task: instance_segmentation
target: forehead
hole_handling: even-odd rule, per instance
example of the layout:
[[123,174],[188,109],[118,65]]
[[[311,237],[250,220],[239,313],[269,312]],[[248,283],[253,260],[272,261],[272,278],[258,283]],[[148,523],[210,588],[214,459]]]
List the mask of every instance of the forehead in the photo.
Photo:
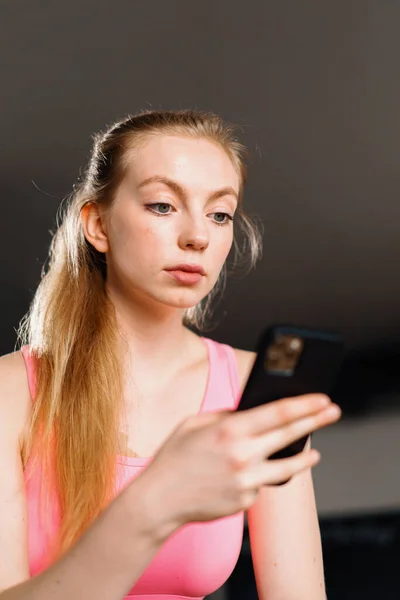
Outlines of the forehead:
[[204,138],[198,138],[170,135],[157,134],[148,136],[136,147],[127,152],[126,175],[138,183],[143,180],[155,175],[165,176],[178,181],[183,185],[196,187],[213,188],[231,186],[238,191],[240,186],[239,175],[233,163],[227,153],[217,144]]

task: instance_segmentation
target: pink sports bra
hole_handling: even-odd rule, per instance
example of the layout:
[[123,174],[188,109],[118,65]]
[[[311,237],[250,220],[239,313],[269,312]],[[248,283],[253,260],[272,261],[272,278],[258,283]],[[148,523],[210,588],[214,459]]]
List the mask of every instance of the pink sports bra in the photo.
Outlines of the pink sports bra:
[[[187,524],[175,532],[164,544],[126,597],[138,600],[201,600],[221,587],[231,574],[238,560],[242,542],[244,518],[243,511],[231,516],[208,522]],[[240,391],[237,361],[232,347],[219,343],[208,338],[202,338],[208,349],[209,363],[209,372],[208,381],[200,412],[204,413],[236,408]],[[31,472],[31,478],[27,478],[31,463],[29,459],[24,474],[25,478],[28,514],[28,535],[30,575],[34,576],[48,567],[48,552],[51,536],[56,534],[60,521],[57,497],[52,498],[49,537],[47,537],[40,519],[39,496],[41,477],[40,467]],[[118,489],[122,489],[147,466],[148,459],[117,456]],[[26,365],[31,396],[35,399],[35,375],[34,360],[29,356],[28,347],[24,345],[22,352]]]

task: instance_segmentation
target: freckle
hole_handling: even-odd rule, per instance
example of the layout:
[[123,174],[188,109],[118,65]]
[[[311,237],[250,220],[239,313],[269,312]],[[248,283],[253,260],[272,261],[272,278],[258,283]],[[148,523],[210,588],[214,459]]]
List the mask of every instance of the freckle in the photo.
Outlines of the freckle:
[[277,565],[277,563],[276,562],[273,563],[274,565],[275,568]]

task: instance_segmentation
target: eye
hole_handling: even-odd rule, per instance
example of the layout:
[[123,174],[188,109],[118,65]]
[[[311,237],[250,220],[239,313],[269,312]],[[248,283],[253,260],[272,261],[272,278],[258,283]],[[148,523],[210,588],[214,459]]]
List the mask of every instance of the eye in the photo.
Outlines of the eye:
[[214,222],[219,225],[226,225],[230,222],[228,221],[233,221],[233,216],[227,213],[221,212],[215,212],[217,213],[212,213],[212,216],[216,217]]
[[[146,207],[147,208],[153,212],[158,215],[166,215],[170,214],[168,209],[173,208],[171,207],[173,206],[168,203],[162,202],[158,203],[154,203],[145,205]],[[157,206],[161,210],[156,210]]]

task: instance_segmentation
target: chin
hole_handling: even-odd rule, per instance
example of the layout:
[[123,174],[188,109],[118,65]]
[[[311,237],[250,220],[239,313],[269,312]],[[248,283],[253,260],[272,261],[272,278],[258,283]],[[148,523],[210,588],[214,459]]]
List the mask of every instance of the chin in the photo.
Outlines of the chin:
[[198,291],[192,290],[186,289],[188,290],[176,290],[160,295],[158,295],[157,300],[162,303],[171,307],[171,308],[182,309],[182,310],[191,308],[195,306],[205,298],[209,292],[209,291],[201,293]]
[[195,300],[191,300],[191,301],[182,299],[178,301],[178,300],[175,301],[171,300],[167,302],[164,304],[168,304],[171,308],[182,309],[182,310],[191,308],[197,305],[204,297],[205,296],[201,296]]

